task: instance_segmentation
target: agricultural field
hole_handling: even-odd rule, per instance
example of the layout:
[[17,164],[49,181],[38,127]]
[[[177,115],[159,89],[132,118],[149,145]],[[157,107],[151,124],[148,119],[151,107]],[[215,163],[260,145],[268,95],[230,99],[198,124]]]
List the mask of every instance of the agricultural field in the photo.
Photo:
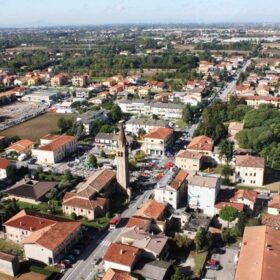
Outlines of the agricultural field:
[[16,135],[22,138],[27,138],[34,141],[38,141],[42,136],[58,129],[57,124],[58,119],[62,117],[66,118],[70,118],[74,120],[76,116],[75,114],[63,114],[51,113],[47,113],[43,115],[42,115],[5,130],[1,132],[0,133],[1,135],[8,136],[12,136]]

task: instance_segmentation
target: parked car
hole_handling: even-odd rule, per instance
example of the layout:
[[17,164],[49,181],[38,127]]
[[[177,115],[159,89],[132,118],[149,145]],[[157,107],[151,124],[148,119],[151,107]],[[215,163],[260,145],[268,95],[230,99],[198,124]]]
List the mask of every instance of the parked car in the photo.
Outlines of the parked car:
[[212,254],[225,254],[226,250],[221,248],[216,247],[211,250]]
[[207,261],[207,265],[219,265],[220,264],[219,260],[214,259],[210,259],[208,260]]
[[216,271],[221,269],[221,266],[219,265],[206,265],[205,268],[209,270],[216,270]]
[[76,256],[80,255],[81,251],[80,249],[76,248],[75,247],[72,251],[73,255],[77,255]]

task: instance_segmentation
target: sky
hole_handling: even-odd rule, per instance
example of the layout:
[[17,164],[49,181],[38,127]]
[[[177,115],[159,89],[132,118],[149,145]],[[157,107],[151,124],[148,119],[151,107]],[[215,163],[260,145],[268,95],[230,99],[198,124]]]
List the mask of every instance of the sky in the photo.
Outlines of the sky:
[[208,23],[231,22],[279,22],[280,8],[280,0],[24,0],[0,0],[0,27],[15,27],[38,26],[65,25],[92,25],[109,24],[132,23]]

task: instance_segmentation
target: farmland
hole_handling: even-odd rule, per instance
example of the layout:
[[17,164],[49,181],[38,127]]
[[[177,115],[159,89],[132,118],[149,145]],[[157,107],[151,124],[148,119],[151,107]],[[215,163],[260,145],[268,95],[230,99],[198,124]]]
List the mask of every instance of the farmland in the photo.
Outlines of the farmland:
[[62,117],[66,118],[70,118],[74,119],[75,118],[75,114],[61,114],[51,113],[47,113],[45,114],[17,125],[1,132],[1,135],[8,136],[12,136],[17,135],[21,138],[27,138],[34,141],[38,141],[41,137],[48,133],[52,131],[56,131],[58,129],[57,124],[58,119]]

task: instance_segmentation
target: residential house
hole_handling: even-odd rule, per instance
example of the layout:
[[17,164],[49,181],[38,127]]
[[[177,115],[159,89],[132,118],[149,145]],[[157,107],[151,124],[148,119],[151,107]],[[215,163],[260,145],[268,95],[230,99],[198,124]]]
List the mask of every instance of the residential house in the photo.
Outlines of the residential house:
[[280,195],[278,194],[279,195],[274,195],[272,196],[272,200],[268,203],[267,212],[268,213],[272,215],[280,215]]
[[256,93],[260,96],[269,96],[270,94],[270,87],[266,85],[259,85],[256,89]]
[[175,159],[175,165],[179,168],[187,170],[199,171],[201,168],[203,161],[203,156],[201,153],[197,152],[189,151],[185,150],[181,150],[176,154]]
[[88,75],[75,75],[74,77],[73,75],[71,82],[72,80],[72,85],[75,87],[86,87],[88,83]]
[[68,76],[65,74],[59,73],[61,74],[58,74],[51,78],[51,86],[55,87],[59,87],[67,84],[68,82]]
[[6,238],[11,241],[23,244],[24,254],[26,259],[42,262],[48,265],[52,265],[58,262],[62,257],[66,250],[73,246],[74,243],[77,242],[80,237],[80,232],[81,222],[70,220],[59,217],[43,214],[27,210],[21,210],[20,212],[4,223],[5,233]]
[[238,155],[237,157],[236,155],[235,172],[235,178],[236,182],[243,185],[252,186],[263,186],[264,179],[265,165],[265,161],[263,157],[259,157],[247,155]]
[[94,123],[96,120],[100,120],[103,123],[107,123],[109,120],[110,116],[110,111],[103,109],[101,109],[97,111],[88,111],[78,116],[76,120],[78,121],[76,122],[80,122],[83,124],[86,135],[90,135],[92,131],[92,127]]
[[172,171],[171,173],[171,171],[167,174],[158,182],[156,187],[154,191],[154,199],[157,201],[170,204],[174,209],[177,209],[182,199],[187,193],[187,178],[189,174],[185,171],[182,168],[181,171],[180,169],[174,178],[174,175]]
[[241,203],[245,206],[246,206],[252,211],[254,211],[258,193],[256,191],[252,190],[243,190],[239,189],[241,190],[237,190],[234,195],[230,200],[232,202]]
[[8,175],[7,172],[7,170],[10,164],[10,161],[4,158],[0,158],[0,180],[6,179]]
[[211,70],[213,70],[214,64],[208,61],[200,61],[199,66],[199,67],[198,71],[205,74]]
[[[5,252],[0,251],[0,273],[2,273],[11,276],[15,276],[19,273],[20,269],[18,257],[16,255]],[[6,277],[2,278],[5,279]]]
[[163,127],[163,128],[167,128],[169,126],[167,121],[161,120],[149,119],[151,120],[141,119],[131,119],[126,122],[125,127],[126,132],[128,132],[137,135],[140,129],[146,133],[148,133],[152,130]]
[[242,122],[230,122],[228,128],[228,133],[230,137],[230,138],[235,139],[236,134],[242,130],[243,130],[244,126],[244,123]]
[[185,106],[181,104],[169,103],[162,103],[158,102],[156,103],[152,103],[150,109],[150,115],[154,115],[167,120],[174,119],[181,119],[184,107]]
[[38,181],[26,179],[23,179],[11,187],[4,191],[7,196],[6,195],[5,199],[15,199],[20,201],[34,204],[38,204],[45,200],[45,195],[53,189],[58,186],[58,182]]
[[36,157],[37,157],[37,159],[38,163],[49,164],[53,164],[58,162],[70,155],[77,150],[77,141],[75,137],[74,136],[62,135],[56,135],[48,134],[40,139],[40,146],[37,148],[32,149],[32,155]]
[[239,212],[243,212],[244,210],[244,204],[240,203],[232,202],[222,201],[215,203],[215,215],[219,215],[220,211],[225,207],[228,206],[234,208]]
[[200,176],[202,175],[195,175],[189,179],[188,186],[188,203],[190,208],[194,209],[198,209],[202,210],[204,214],[211,216],[215,215],[215,208],[214,208],[217,196],[220,189],[221,182],[219,177],[217,177],[206,175]]
[[247,105],[254,107],[252,108],[257,108],[262,104],[270,104],[279,109],[280,107],[280,97],[268,96],[248,96],[243,99],[245,100]]
[[158,128],[153,130],[149,133],[144,136],[144,142],[142,146],[143,149],[145,153],[149,155],[164,156],[167,149],[172,144],[173,138],[173,129],[169,128]]
[[142,250],[136,247],[124,244],[112,243],[111,244],[107,250],[103,258],[104,262],[104,268],[106,272],[109,269],[114,269],[122,271],[131,272],[135,266],[136,262],[140,259],[142,252]]
[[154,200],[148,200],[148,201],[144,203],[140,209],[136,212],[135,216],[137,217],[149,219],[152,221],[152,227],[157,230],[164,232],[165,228],[165,225],[164,216],[166,208],[166,204],[164,203],[158,202]]
[[267,226],[254,226],[252,227],[246,227],[244,233],[240,251],[237,264],[235,275],[235,280],[242,280],[244,279],[249,280],[264,279],[275,280],[279,279],[279,272],[278,265],[280,261],[280,254],[278,253],[280,249],[279,238],[280,240],[280,231]]
[[187,147],[186,151],[195,152],[199,153],[203,155],[203,161],[208,162],[212,162],[212,158],[214,145],[214,141],[211,138],[204,135],[200,136],[194,137]]
[[102,279],[103,280],[137,280],[139,279],[134,277],[128,272],[112,269],[111,268],[109,269],[108,269]]
[[22,139],[13,143],[7,148],[5,150],[6,153],[9,153],[14,152],[18,154],[29,153],[30,153],[32,148],[34,144],[34,142],[33,142],[28,139]]
[[142,256],[145,257],[152,259],[156,259],[162,257],[163,257],[166,252],[168,237],[161,233],[157,234],[151,234],[140,229],[136,226],[135,226],[131,228],[126,228],[122,231],[120,239],[122,244],[125,244],[133,246],[143,250]]

